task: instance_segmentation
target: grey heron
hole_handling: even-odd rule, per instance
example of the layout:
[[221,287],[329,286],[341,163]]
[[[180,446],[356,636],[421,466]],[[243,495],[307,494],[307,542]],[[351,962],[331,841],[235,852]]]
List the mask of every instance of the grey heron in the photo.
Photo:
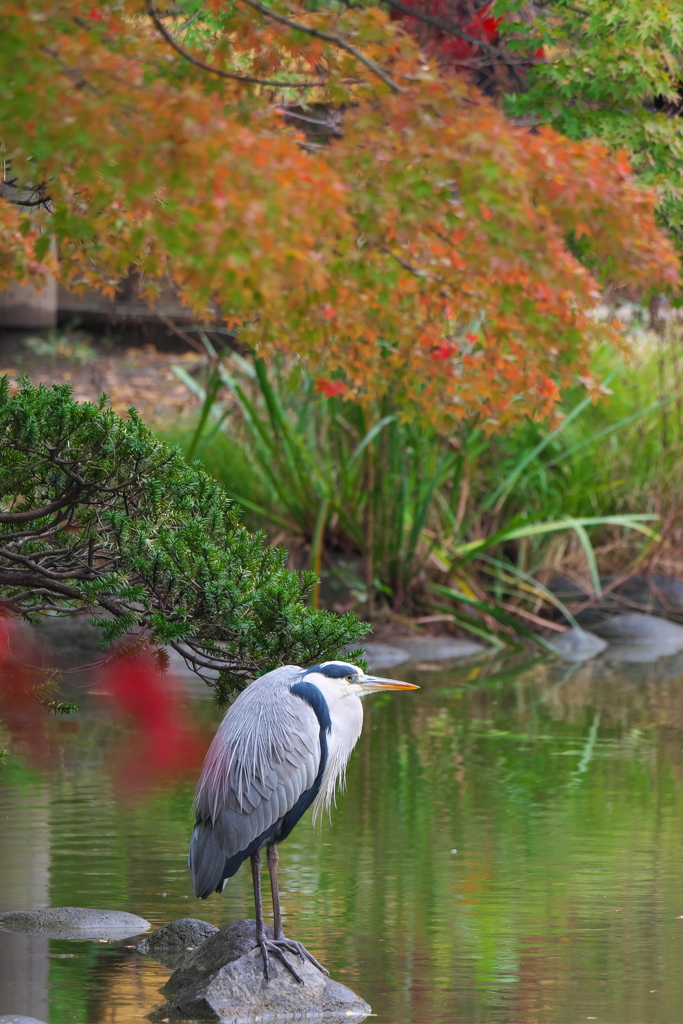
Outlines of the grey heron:
[[[189,860],[195,896],[204,899],[223,888],[245,860],[251,860],[256,918],[257,941],[262,954],[265,977],[269,979],[269,953],[279,958],[298,981],[303,980],[285,953],[299,954],[327,973],[301,943],[284,937],[278,887],[278,844],[285,840],[307,809],[313,804],[314,819],[331,806],[338,784],[343,783],[347,762],[362,730],[363,712],[360,697],[381,690],[406,690],[419,688],[410,683],[373,676],[346,662],[330,661],[306,669],[287,665],[267,673],[250,684],[229,707],[207,753],[195,796],[196,821],[190,847]],[[261,850],[265,845],[272,891],[274,939],[267,938],[264,924],[260,880]]]

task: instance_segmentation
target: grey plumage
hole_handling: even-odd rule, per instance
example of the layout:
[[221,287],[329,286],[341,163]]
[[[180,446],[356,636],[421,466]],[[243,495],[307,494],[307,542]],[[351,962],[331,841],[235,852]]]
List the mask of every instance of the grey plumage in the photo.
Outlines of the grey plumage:
[[[312,804],[315,816],[332,803],[337,786],[343,782],[347,761],[359,737],[363,719],[360,695],[381,689],[411,689],[412,684],[369,676],[357,667],[344,662],[329,662],[307,669],[288,665],[261,676],[243,691],[228,710],[207,753],[195,798],[196,821],[188,855],[195,895],[204,898],[221,889],[247,858],[252,860],[258,938],[268,978],[268,952],[278,955],[297,979],[302,980],[283,952],[294,952],[319,964],[301,945],[283,937],[277,881],[278,846]],[[273,894],[275,939],[269,940],[264,932],[259,871],[261,847],[266,846]]]
[[295,666],[285,666],[260,677],[239,695],[226,714],[208,751],[195,796],[196,824],[191,844],[189,860],[196,896],[208,895],[223,881],[222,872],[226,862],[249,848],[250,844],[276,823],[314,783],[320,766],[320,726],[314,711],[290,691],[292,684],[301,678],[303,670]]

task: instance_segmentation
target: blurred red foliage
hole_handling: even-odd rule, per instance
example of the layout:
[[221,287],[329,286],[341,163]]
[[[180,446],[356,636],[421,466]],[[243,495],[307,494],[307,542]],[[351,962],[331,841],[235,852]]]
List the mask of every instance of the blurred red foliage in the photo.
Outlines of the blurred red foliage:
[[164,778],[198,774],[209,739],[201,737],[191,719],[179,685],[170,674],[162,675],[149,655],[139,655],[112,662],[100,672],[98,690],[107,696],[115,713],[130,726],[115,753],[112,768],[116,781],[124,790],[139,792],[159,783]]
[[[180,685],[171,675],[161,675],[149,654],[109,662],[96,676],[93,697],[101,693],[109,703],[110,717],[126,726],[106,736],[105,760],[117,787],[127,792],[140,793],[166,779],[198,774],[210,737],[201,735],[191,719]],[[40,770],[55,768],[66,734],[80,731],[82,721],[50,713],[39,701],[47,678],[43,653],[16,619],[0,613],[0,725],[12,752]]]
[[38,700],[37,689],[41,684],[41,651],[33,648],[19,622],[10,616],[0,613],[0,722],[6,732],[13,751],[24,757],[35,767],[42,767],[53,763],[56,755],[55,745],[46,727],[50,715]]

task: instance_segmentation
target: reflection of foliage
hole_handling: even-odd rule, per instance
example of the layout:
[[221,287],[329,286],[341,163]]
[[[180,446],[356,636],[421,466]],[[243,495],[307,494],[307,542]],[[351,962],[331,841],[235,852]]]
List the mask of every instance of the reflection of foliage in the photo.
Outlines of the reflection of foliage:
[[[135,267],[152,302],[170,276],[185,304],[204,316],[220,314],[254,350],[304,356],[329,383],[365,401],[393,390],[396,401],[450,427],[475,412],[488,429],[552,411],[561,387],[586,372],[591,340],[618,337],[616,326],[596,324],[589,314],[605,279],[638,290],[675,284],[679,270],[671,243],[654,227],[654,196],[635,186],[626,158],[611,159],[605,146],[591,141],[570,142],[547,127],[533,135],[516,127],[460,77],[444,74],[423,60],[414,40],[378,6],[321,7],[245,2],[190,6],[171,15],[149,1],[84,8],[79,0],[30,0],[28,8],[3,0],[0,62],[10,75],[0,111],[0,127],[18,203],[22,183],[49,190],[49,209],[24,209],[0,199],[0,279],[39,277],[54,239],[60,258],[51,268],[70,289],[98,288],[113,296],[119,278]],[[311,101],[340,113],[335,141],[324,146],[302,134]]]
[[[390,696],[366,703],[366,729],[350,764],[348,792],[341,795],[331,821],[314,830],[307,818],[281,848],[283,900],[290,932],[308,942],[336,977],[346,978],[387,1020],[548,1021],[585,1019],[591,1009],[607,1020],[678,1020],[683,991],[679,962],[680,862],[683,820],[681,659],[668,659],[655,666],[549,665],[495,679],[484,665],[465,687],[460,669],[434,684],[430,673],[413,680],[424,685],[413,705]],[[50,796],[50,897],[53,905],[81,904],[133,910],[157,924],[198,913],[185,866],[192,782],[155,789],[142,803],[119,800],[110,777],[116,739],[108,722],[86,710],[80,733],[59,719],[44,719],[45,728],[59,734],[63,757],[44,785]],[[138,1012],[149,1012],[162,982],[153,963],[137,961],[143,978],[109,946],[96,948],[97,967],[85,956],[50,961],[51,1020],[102,1020],[126,993]],[[243,869],[220,896],[202,905],[200,915],[218,925],[253,914],[249,873]],[[597,711],[602,714],[592,759],[578,786],[569,784],[586,750]],[[10,783],[22,807],[33,806],[31,777],[16,775]],[[193,704],[211,732],[217,715],[210,701]],[[53,952],[93,952],[93,947],[53,944]],[[634,985],[623,985],[623,963],[628,962]],[[634,988],[639,995],[638,1016],[633,1012]]]
[[220,670],[222,683],[264,670],[284,660],[306,663],[337,654],[341,646],[362,634],[365,627],[350,615],[342,618],[304,608],[303,603],[315,579],[310,573],[301,577],[284,569],[285,551],[264,546],[261,535],[252,536],[243,528],[222,489],[201,471],[188,465],[179,453],[155,439],[133,411],[125,421],[104,406],[73,402],[68,385],[35,388],[25,379],[18,394],[10,397],[7,377],[0,382],[0,466],[2,471],[0,557],[0,590],[11,610],[28,615],[43,610],[66,612],[81,608],[98,609],[104,643],[111,643],[131,631],[137,631],[136,647],[168,644],[182,654],[191,667],[206,678],[206,670]]

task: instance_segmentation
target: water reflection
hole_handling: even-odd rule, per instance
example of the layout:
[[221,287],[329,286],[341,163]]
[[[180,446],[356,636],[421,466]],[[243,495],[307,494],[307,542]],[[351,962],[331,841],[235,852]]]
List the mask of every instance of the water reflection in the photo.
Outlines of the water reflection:
[[[385,693],[366,701],[365,731],[349,767],[348,787],[329,823],[314,831],[306,819],[282,847],[281,880],[287,927],[342,979],[371,1003],[379,1022],[620,1020],[678,1022],[683,998],[683,879],[679,861],[683,829],[683,658],[670,658],[648,665],[601,660],[577,665],[543,662],[500,670],[487,664],[411,677],[423,687],[408,703]],[[41,741],[54,759],[49,770],[32,760],[34,744],[0,772],[0,910],[57,904],[130,910],[157,924],[195,914],[218,925],[253,914],[249,878],[242,872],[206,904],[193,900],[185,863],[195,765],[174,765],[174,773],[144,792],[123,788],[115,754],[140,733],[113,715],[105,699],[92,694],[74,720],[40,719]],[[24,1012],[49,1021],[131,1021],[150,1011],[169,972],[117,945],[47,940],[44,950],[25,951],[14,944],[20,937],[0,933],[0,1012]],[[220,716],[206,695],[196,689],[182,706],[185,725],[206,745]]]
[[[0,907],[10,909],[18,891],[25,893],[25,909],[41,909],[49,905],[50,829],[49,818],[51,809],[48,788],[40,784],[24,790],[18,787],[3,787],[0,817],[2,824],[0,831]],[[16,1007],[22,1006],[24,1014],[45,1020],[48,1010],[48,967],[49,939],[42,935],[16,935],[0,931],[0,998],[3,1002],[8,994]]]

